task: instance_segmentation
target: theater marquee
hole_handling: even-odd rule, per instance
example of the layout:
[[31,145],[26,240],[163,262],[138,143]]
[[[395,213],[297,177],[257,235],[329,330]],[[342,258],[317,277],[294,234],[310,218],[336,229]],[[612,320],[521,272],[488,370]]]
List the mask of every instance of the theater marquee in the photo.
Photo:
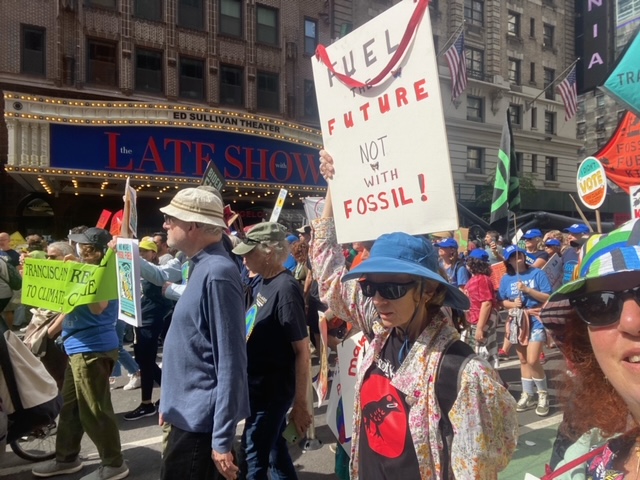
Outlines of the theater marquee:
[[228,188],[250,188],[254,190],[270,190],[284,188],[306,195],[324,191],[326,184],[319,172],[317,158],[321,140],[320,132],[311,128],[272,118],[225,110],[177,105],[111,101],[88,101],[37,96],[5,92],[5,121],[8,131],[8,156],[6,169],[24,186],[37,191],[44,190],[50,193],[73,193],[122,194],[121,184],[128,175],[141,196],[160,196],[176,186],[199,183],[209,161],[213,161],[226,180]]

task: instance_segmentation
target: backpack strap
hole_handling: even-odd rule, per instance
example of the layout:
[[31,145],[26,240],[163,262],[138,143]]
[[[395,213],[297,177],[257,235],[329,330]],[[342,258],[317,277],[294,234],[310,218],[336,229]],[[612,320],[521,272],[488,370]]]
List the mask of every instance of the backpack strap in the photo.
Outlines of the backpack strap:
[[441,417],[438,425],[443,441],[443,446],[442,479],[449,479],[449,472],[451,448],[454,431],[448,415],[457,398],[460,386],[460,379],[461,373],[470,359],[475,356],[474,350],[467,344],[460,340],[456,340],[449,344],[442,354],[436,378],[435,391],[436,397],[441,410]]

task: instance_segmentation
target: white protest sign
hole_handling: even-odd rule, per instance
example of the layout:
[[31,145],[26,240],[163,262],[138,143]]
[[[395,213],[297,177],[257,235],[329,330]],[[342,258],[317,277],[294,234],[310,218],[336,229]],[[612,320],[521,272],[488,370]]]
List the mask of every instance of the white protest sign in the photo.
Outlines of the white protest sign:
[[[404,0],[327,48],[325,57],[319,47],[320,59],[312,58],[312,62],[324,147],[333,157],[336,172],[331,184],[335,223],[339,243],[374,239],[384,233],[399,231],[415,234],[457,229],[459,225],[440,90],[436,58],[426,0]],[[360,82],[364,87],[347,86],[338,77],[350,84]],[[383,80],[375,85],[371,79],[383,76]],[[412,35],[410,27],[418,25]],[[334,73],[326,65],[333,65]]]
[[304,209],[306,218],[308,219],[309,223],[313,220],[321,217],[324,207],[325,203],[325,199],[322,197],[305,197],[303,200]]
[[631,186],[629,188],[631,208],[631,219],[640,218],[640,186]]
[[338,360],[340,371],[340,378],[343,408],[345,424],[345,434],[348,439],[352,436],[352,426],[354,407],[355,390],[358,370],[364,351],[364,346],[368,344],[367,338],[360,332],[343,341],[337,348]]
[[351,437],[347,437],[345,431],[345,422],[341,388],[339,366],[337,366],[333,377],[326,414],[326,422],[338,442],[346,452],[350,455]]
[[269,222],[277,222],[283,207],[288,191],[285,189],[281,189],[277,198],[275,206],[270,217]]
[[116,247],[116,260],[118,293],[119,297],[118,319],[122,320],[136,327],[142,327],[141,300],[142,295],[139,252],[137,240],[118,237]]
[[564,272],[563,267],[563,263],[560,257],[555,253],[547,262],[542,269],[546,274],[552,287],[552,291],[556,291],[562,284]]

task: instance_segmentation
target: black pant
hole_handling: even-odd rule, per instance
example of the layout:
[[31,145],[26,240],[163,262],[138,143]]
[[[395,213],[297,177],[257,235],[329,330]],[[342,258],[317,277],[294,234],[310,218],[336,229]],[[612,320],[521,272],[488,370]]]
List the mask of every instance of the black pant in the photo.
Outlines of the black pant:
[[211,443],[212,433],[193,433],[182,430],[172,425],[164,452],[161,473],[161,480],[224,480],[223,476],[219,473],[211,457],[212,452]]
[[162,319],[159,319],[150,326],[137,327],[135,330],[136,335],[135,339],[134,350],[135,359],[140,368],[141,384],[141,397],[143,401],[151,401],[154,381],[160,386],[161,382],[161,370],[156,361],[158,346],[158,339],[163,327]]

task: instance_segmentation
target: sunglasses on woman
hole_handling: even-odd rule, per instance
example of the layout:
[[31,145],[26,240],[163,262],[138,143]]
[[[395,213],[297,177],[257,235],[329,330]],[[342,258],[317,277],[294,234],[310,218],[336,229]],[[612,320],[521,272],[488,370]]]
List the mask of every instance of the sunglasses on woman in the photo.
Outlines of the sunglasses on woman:
[[626,299],[631,298],[640,306],[640,286],[631,289],[620,291],[604,291],[589,293],[576,298],[570,299],[570,303],[582,321],[589,325],[596,327],[600,327],[612,325],[620,319],[623,303]]
[[382,298],[390,300],[395,300],[401,298],[407,294],[407,292],[418,282],[414,281],[403,283],[395,283],[391,282],[377,283],[366,280],[360,280],[359,282],[362,292],[365,297],[374,297],[376,293],[379,293]]

